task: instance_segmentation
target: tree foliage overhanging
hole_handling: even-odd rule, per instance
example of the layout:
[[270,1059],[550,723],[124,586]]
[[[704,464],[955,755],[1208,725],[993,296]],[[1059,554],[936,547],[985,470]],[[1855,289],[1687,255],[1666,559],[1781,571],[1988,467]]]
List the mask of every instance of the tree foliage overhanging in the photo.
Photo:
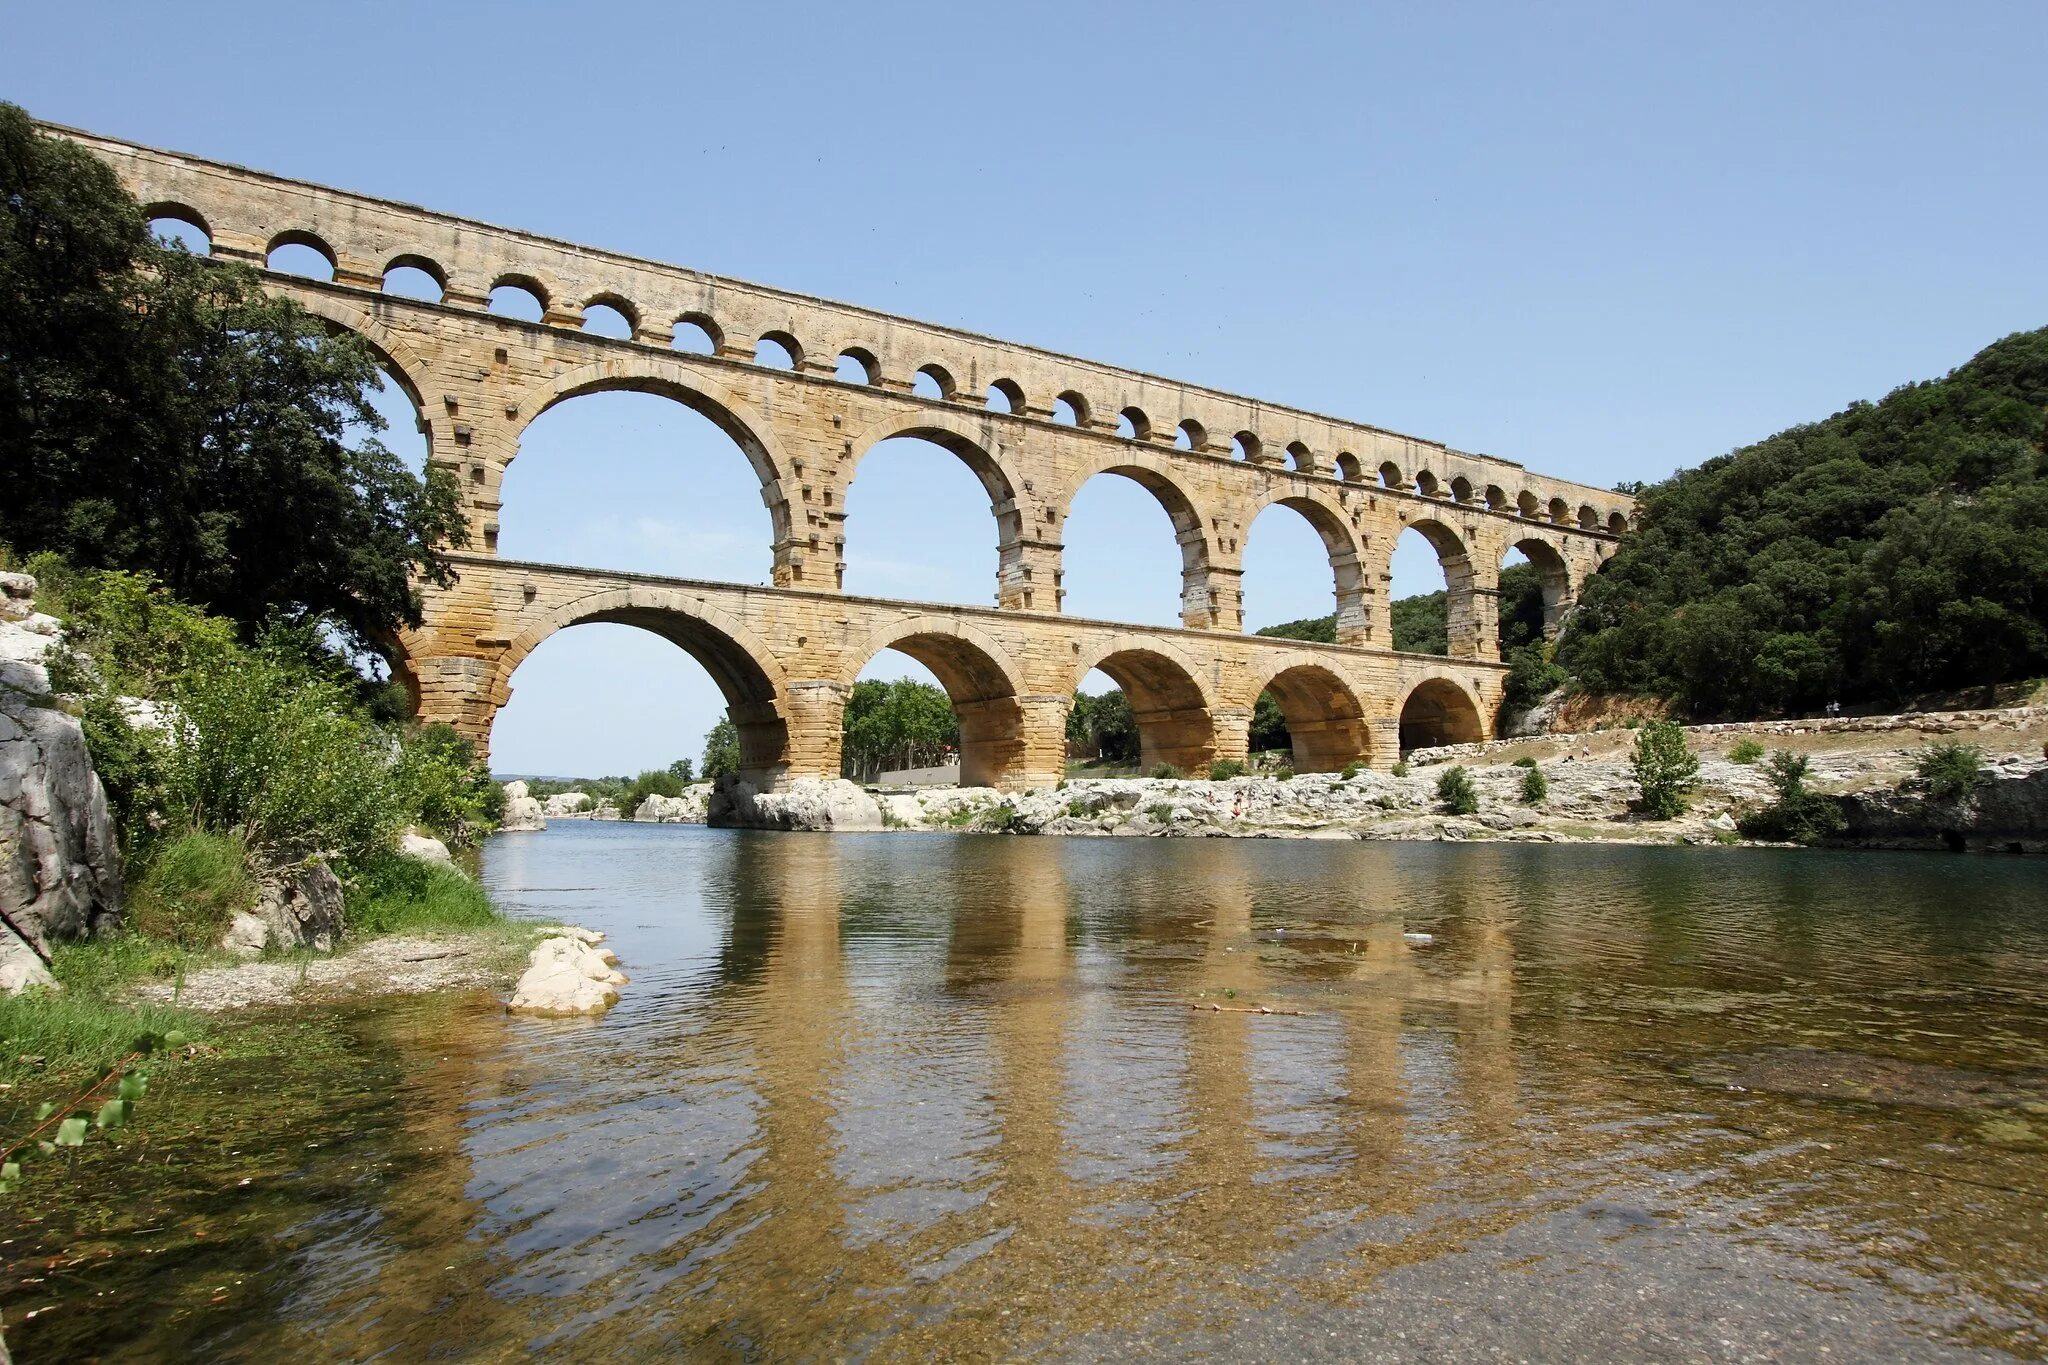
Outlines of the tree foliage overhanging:
[[1925,692],[2003,682],[2048,669],[2048,329],[2007,336],[1943,379],[1906,385],[1875,404],[1862,401],[1823,421],[1794,428],[1640,490],[1644,525],[1587,584],[1559,646],[1559,660],[1588,690],[1657,694],[1699,717],[1768,715],[1817,709],[1828,701],[1892,703]]
[[358,647],[420,617],[413,575],[443,583],[448,569],[435,547],[467,538],[453,480],[438,468],[422,481],[369,433],[384,426],[365,396],[379,382],[372,348],[354,336],[336,335],[294,303],[265,295],[254,272],[158,243],[139,207],[104,163],[71,142],[40,134],[20,108],[0,102],[0,428],[0,467],[8,471],[7,497],[0,501],[0,539],[23,553],[50,551],[79,564],[146,572],[180,598],[235,620],[250,636],[266,621],[329,621]]

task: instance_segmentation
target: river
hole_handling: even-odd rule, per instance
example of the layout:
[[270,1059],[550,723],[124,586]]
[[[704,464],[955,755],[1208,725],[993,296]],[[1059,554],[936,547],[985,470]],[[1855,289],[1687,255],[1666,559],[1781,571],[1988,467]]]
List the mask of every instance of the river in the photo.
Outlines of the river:
[[1669,1358],[1955,1359],[2048,1352],[2048,906],[2039,860],[1743,849],[791,834],[566,822],[489,843],[483,874],[508,910],[605,929],[634,981],[599,1023],[507,1018],[488,995],[377,1003],[325,1015],[289,1064],[218,1062],[219,1083],[158,1113],[166,1175],[116,1182],[111,1213],[64,1206],[18,1234],[76,1256],[71,1278],[6,1291],[16,1357],[515,1358],[1216,1355],[1336,1359]]

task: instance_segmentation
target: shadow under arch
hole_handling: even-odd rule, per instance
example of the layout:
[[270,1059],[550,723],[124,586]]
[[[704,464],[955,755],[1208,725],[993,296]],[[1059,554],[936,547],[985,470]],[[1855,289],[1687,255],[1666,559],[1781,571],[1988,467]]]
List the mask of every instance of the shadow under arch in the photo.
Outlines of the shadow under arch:
[[1065,526],[1082,491],[1097,477],[1114,476],[1133,482],[1150,494],[1165,512],[1173,528],[1181,559],[1181,621],[1186,628],[1199,629],[1215,625],[1215,615],[1211,601],[1209,544],[1205,529],[1205,516],[1185,487],[1170,473],[1166,462],[1123,453],[1080,472],[1059,513],[1061,527]]
[[1287,724],[1296,772],[1338,772],[1353,762],[1365,763],[1370,761],[1370,736],[1362,705],[1350,686],[1327,666],[1312,660],[1284,661],[1278,671],[1268,678],[1262,690],[1272,696]]
[[772,785],[787,765],[788,729],[780,702],[786,685],[785,673],[763,640],[729,614],[675,591],[650,587],[601,590],[561,605],[527,627],[497,661],[488,691],[492,718],[510,701],[511,680],[519,665],[543,642],[565,629],[592,623],[624,624],[648,631],[683,650],[706,670],[726,701],[728,714],[739,734],[742,776],[761,789]]
[[[1016,496],[1014,482],[997,455],[999,448],[990,422],[933,412],[891,418],[870,427],[850,441],[851,456],[844,467],[844,496],[850,506],[860,463],[883,441],[904,438],[926,441],[954,455],[970,470],[986,492],[998,532],[998,599],[1003,598],[1002,587],[1022,574],[1023,513]],[[839,571],[843,587],[844,564]]]
[[951,702],[960,730],[960,785],[965,786],[1000,786],[1017,768],[1025,750],[1017,666],[998,643],[972,627],[949,617],[928,615],[897,622],[875,632],[848,650],[841,682],[851,686],[870,661],[884,650],[893,649],[919,662],[935,676]]
[[1214,704],[1197,666],[1179,651],[1162,648],[1161,642],[1141,642],[1121,635],[1084,656],[1076,667],[1068,694],[1072,695],[1089,672],[1098,669],[1115,681],[1128,700],[1140,739],[1140,770],[1146,771],[1165,763],[1193,776],[1203,776],[1216,755]]
[[1485,737],[1478,704],[1463,686],[1447,678],[1430,678],[1418,683],[1404,699],[1399,720],[1399,743],[1403,756],[1415,749],[1457,743],[1477,742]]
[[1306,520],[1323,544],[1332,577],[1336,643],[1359,646],[1371,642],[1366,575],[1358,541],[1342,511],[1316,497],[1280,487],[1273,490],[1273,495],[1251,507],[1245,521],[1247,544],[1260,515],[1273,506],[1286,507]]

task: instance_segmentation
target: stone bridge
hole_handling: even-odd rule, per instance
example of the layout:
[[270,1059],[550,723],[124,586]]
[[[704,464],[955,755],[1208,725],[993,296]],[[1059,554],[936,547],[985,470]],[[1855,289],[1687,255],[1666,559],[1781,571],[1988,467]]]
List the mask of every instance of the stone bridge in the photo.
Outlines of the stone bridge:
[[[724,691],[755,781],[838,774],[841,704],[875,652],[894,647],[932,668],[961,714],[964,781],[1020,786],[1056,781],[1062,771],[1064,718],[1081,677],[1098,666],[1127,690],[1139,719],[1146,761],[1188,768],[1244,753],[1252,703],[1266,689],[1283,706],[1302,770],[1393,764],[1404,746],[1488,737],[1504,681],[1496,644],[1499,567],[1518,548],[1542,574],[1550,630],[1631,523],[1632,500],[1410,436],[995,339],[53,126],[105,159],[155,219],[189,224],[213,256],[262,268],[267,286],[371,344],[418,409],[431,460],[456,476],[474,532],[453,589],[428,591],[424,626],[395,642],[396,663],[425,718],[449,721],[485,747],[519,661],[552,632],[589,620],[632,623],[669,639],[701,661]],[[659,393],[708,417],[744,451],[758,477],[773,544],[773,587],[761,588],[500,560],[501,483],[527,425],[556,403],[605,389]],[[858,598],[842,593],[845,497],[863,454],[897,436],[924,437],[958,456],[986,489],[1000,559],[990,609]],[[1062,525],[1081,486],[1100,475],[1132,479],[1158,500],[1176,527],[1182,578],[1181,629],[1118,625],[1062,615]],[[1326,547],[1339,643],[1327,647],[1244,634],[1241,613],[1242,543],[1254,517],[1276,503],[1304,516]],[[1410,528],[1436,548],[1448,585],[1450,658],[1393,652],[1386,595],[1394,544]],[[281,247],[307,248],[325,263],[317,278],[272,268]],[[506,287],[526,292],[537,321],[497,312],[491,298]],[[437,298],[404,297],[387,287],[402,269],[429,280]]]

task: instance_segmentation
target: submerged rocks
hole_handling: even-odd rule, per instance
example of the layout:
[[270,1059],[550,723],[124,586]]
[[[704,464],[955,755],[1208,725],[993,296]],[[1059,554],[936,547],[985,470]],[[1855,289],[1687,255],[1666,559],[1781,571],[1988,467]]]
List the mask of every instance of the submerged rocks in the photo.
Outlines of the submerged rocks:
[[858,785],[845,779],[796,778],[782,791],[760,793],[751,784],[733,775],[720,779],[711,790],[706,822],[718,826],[799,831],[873,831],[885,828],[882,811],[875,798]]
[[617,969],[617,956],[600,945],[603,935],[570,927],[536,945],[507,1005],[507,1011],[553,1017],[567,1017],[601,1014],[618,1000],[618,987],[629,983],[629,978]]
[[546,830],[546,821],[541,803],[531,796],[528,784],[521,779],[504,784],[505,802],[499,825],[501,832],[524,832]]
[[55,619],[33,612],[34,580],[25,574],[0,574],[0,925],[10,943],[0,945],[0,983],[27,982],[40,974],[20,957],[24,950],[42,966],[50,943],[82,936],[118,917],[122,895],[117,834],[103,788],[92,766],[79,719],[54,706],[45,658],[60,637]]

